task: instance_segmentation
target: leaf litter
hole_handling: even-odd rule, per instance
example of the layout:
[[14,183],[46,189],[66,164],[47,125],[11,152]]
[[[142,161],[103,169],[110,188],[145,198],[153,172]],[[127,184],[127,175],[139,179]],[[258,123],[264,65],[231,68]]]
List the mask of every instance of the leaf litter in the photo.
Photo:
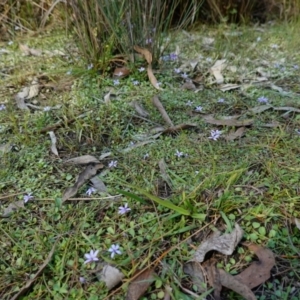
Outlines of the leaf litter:
[[187,274],[192,278],[193,284],[197,286],[199,292],[203,292],[207,290],[207,284],[214,288],[214,299],[221,299],[220,293],[221,295],[222,286],[230,289],[243,296],[244,299],[251,300],[257,299],[251,289],[261,284],[262,284],[270,278],[270,272],[275,264],[275,258],[273,252],[270,250],[252,243],[244,244],[246,246],[258,256],[258,261],[253,262],[244,270],[237,275],[233,276],[222,269],[218,269],[216,266],[217,260],[213,257],[205,261],[205,257],[208,252],[213,250],[230,256],[240,242],[244,232],[236,222],[235,229],[230,233],[221,235],[220,231],[215,231],[210,237],[201,243],[191,260],[185,264],[183,270]]

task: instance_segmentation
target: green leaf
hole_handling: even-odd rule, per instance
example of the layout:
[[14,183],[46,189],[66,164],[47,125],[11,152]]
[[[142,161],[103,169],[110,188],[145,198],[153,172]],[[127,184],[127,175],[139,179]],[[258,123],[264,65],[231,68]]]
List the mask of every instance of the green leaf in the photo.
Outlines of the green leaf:
[[190,216],[190,212],[187,210],[181,207],[175,205],[169,201],[167,200],[163,200],[151,194],[144,190],[130,185],[130,186],[138,191],[143,195],[153,201],[165,207],[173,210],[181,214]]
[[207,215],[205,214],[197,213],[193,213],[191,217],[199,220],[204,221]]
[[139,202],[140,202],[144,204],[146,203],[146,201],[134,194],[126,191],[117,189],[117,192],[123,195],[138,201]]

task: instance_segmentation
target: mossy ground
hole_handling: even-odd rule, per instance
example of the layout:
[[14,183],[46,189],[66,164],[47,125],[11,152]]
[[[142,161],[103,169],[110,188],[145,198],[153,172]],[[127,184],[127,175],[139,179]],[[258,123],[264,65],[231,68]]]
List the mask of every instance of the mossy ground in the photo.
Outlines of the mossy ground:
[[[0,145],[11,145],[11,151],[1,153],[0,185],[2,209],[31,192],[34,199],[25,204],[25,208],[15,211],[10,217],[1,219],[0,281],[1,299],[10,299],[37,271],[58,238],[54,257],[23,299],[124,299],[126,283],[112,296],[95,277],[95,264],[84,264],[84,254],[93,249],[99,250],[99,259],[119,267],[127,279],[169,250],[157,266],[157,276],[145,299],[160,299],[167,285],[172,286],[172,299],[193,299],[182,292],[176,282],[183,280],[186,287],[192,290],[192,284],[182,272],[182,264],[191,258],[199,241],[186,242],[187,238],[199,228],[203,237],[210,232],[208,228],[226,229],[238,222],[245,232],[244,239],[266,246],[275,253],[277,262],[269,281],[255,290],[258,299],[299,299],[299,252],[300,232],[292,223],[294,217],[299,218],[299,163],[300,129],[299,114],[270,110],[252,116],[248,109],[261,105],[256,100],[264,95],[274,107],[299,107],[300,80],[298,66],[300,66],[298,24],[280,24],[261,27],[203,27],[189,33],[177,33],[172,47],[180,46],[179,61],[162,63],[156,74],[164,89],[158,95],[174,124],[197,123],[197,130],[185,130],[173,135],[162,135],[141,147],[136,147],[126,153],[122,152],[158,124],[165,125],[161,116],[150,100],[157,93],[148,81],[146,73],[137,71],[143,64],[134,67],[131,75],[115,86],[112,79],[88,68],[74,53],[74,42],[63,33],[47,32],[37,37],[18,37],[10,45],[2,43],[1,47],[9,52],[0,56],[2,84],[1,102],[6,108],[0,112]],[[100,176],[107,188],[109,195],[116,195],[120,189],[139,194],[125,185],[124,181],[171,201],[176,205],[206,216],[203,220],[180,215],[148,200],[142,203],[130,198],[120,197],[113,200],[105,195],[93,194],[90,198],[85,195],[88,185],[81,188],[75,198],[60,205],[60,201],[63,191],[74,183],[76,177],[82,168],[63,164],[66,159],[87,154],[98,157],[107,152],[113,153],[102,161],[106,167]],[[235,128],[206,124],[199,114],[193,113],[195,106],[202,106],[204,114],[213,114],[217,117],[240,114],[245,118],[254,118],[254,123],[246,129],[244,137],[228,142],[222,137]],[[23,111],[16,107],[14,95],[37,75],[45,84],[34,103],[41,107],[60,105],[60,109],[47,111],[34,109]],[[202,90],[198,92],[180,89],[183,79],[174,73],[174,68],[197,57],[199,73],[203,73]],[[230,67],[224,73],[225,83],[243,84],[243,88],[226,92],[220,91],[208,71],[213,62],[225,57]],[[232,258],[219,257],[219,265],[232,273],[237,273],[248,264],[253,255],[240,246]],[[61,50],[65,55],[22,56],[18,46],[21,42],[35,48],[50,51]],[[50,136],[40,130],[62,120],[62,125],[55,129],[59,158],[50,152]],[[139,118],[131,103],[134,99],[139,101],[149,113],[147,119]],[[111,260],[108,250],[113,243],[121,246],[122,254]],[[158,163],[162,158],[166,162],[170,183],[164,181]],[[259,76],[258,67],[268,74],[268,84],[254,82]],[[209,139],[210,130],[221,129],[223,135],[216,141]],[[132,210],[125,215],[118,215],[118,207],[127,203]],[[104,104],[104,97],[111,88],[114,95],[109,104]],[[215,38],[212,46],[203,46],[202,37]],[[240,298],[226,290],[227,300]],[[280,86],[286,94],[271,88],[270,83]],[[107,167],[112,159],[118,162],[116,169]],[[276,127],[264,127],[276,121],[280,124]],[[175,156],[176,150],[187,154],[182,157]],[[85,284],[80,283],[79,277],[87,278]],[[133,79],[140,81],[138,86],[133,85]]]

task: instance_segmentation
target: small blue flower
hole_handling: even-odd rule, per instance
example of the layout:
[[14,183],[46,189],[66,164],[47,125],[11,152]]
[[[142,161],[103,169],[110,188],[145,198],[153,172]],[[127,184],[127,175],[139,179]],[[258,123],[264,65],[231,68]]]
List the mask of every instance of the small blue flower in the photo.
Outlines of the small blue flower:
[[184,156],[184,153],[177,150],[176,149],[175,156],[177,156],[179,158]]
[[43,109],[44,112],[50,111],[51,109],[51,107],[49,106],[45,106]]
[[174,68],[174,72],[177,74],[180,74],[181,72],[180,68]]
[[3,104],[1,104],[0,107],[0,111],[7,109],[5,108],[7,107]]
[[139,85],[140,82],[138,80],[134,80],[133,83],[133,85]]
[[116,161],[110,161],[110,162],[108,166],[109,168],[113,168],[117,167],[118,162]]
[[211,130],[211,136],[208,138],[213,140],[215,141],[219,138],[222,133],[221,131],[217,130]]
[[86,283],[86,279],[83,277],[79,277],[80,284],[81,283],[83,284]]
[[220,103],[224,103],[226,101],[222,98],[221,98],[216,102]]
[[185,72],[182,74],[181,75],[182,78],[187,79],[188,77],[188,76]]
[[145,68],[143,67],[141,67],[137,70],[140,72],[146,71],[145,70]]
[[92,63],[88,65],[87,69],[90,70],[93,68],[93,64]]
[[260,97],[256,100],[260,103],[264,103],[264,104],[268,103],[268,98],[263,96],[261,97]]
[[111,258],[113,259],[116,254],[117,254],[121,255],[122,253],[119,248],[119,245],[117,244],[112,244],[110,248],[109,247],[108,251],[111,252]]
[[171,53],[169,56],[171,61],[172,59],[173,61],[178,59],[178,55],[176,53]]
[[113,84],[115,85],[119,85],[120,83],[121,82],[117,79],[115,80],[113,80]]
[[197,106],[195,109],[196,112],[202,112],[203,108],[202,106]]
[[147,38],[149,39],[146,39],[145,44],[147,45],[152,43],[153,42],[151,38]]
[[84,264],[89,263],[94,261],[98,261],[99,259],[97,257],[99,250],[93,251],[95,250],[91,250],[90,253],[85,254],[84,257],[87,259],[84,262]]
[[34,198],[32,195],[32,193],[30,193],[26,195],[25,194],[23,198],[24,202],[25,203],[26,203],[30,200]]
[[118,213],[121,214],[125,214],[130,211],[131,211],[131,208],[128,207],[128,203],[124,203],[126,204],[124,206],[120,206],[118,209]]
[[299,66],[297,65],[293,65],[293,68],[297,70],[299,69]]
[[90,196],[97,191],[95,188],[91,187],[86,191],[86,195]]
[[186,106],[192,106],[193,105],[193,101],[188,100],[186,103]]

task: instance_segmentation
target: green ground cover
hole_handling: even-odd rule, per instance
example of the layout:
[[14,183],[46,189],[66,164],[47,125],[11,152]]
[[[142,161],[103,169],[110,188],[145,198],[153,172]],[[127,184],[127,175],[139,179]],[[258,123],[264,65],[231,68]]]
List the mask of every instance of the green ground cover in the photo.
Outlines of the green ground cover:
[[[295,222],[299,216],[300,77],[299,24],[269,24],[260,27],[234,27],[227,26],[203,27],[191,32],[180,31],[172,34],[173,38],[167,53],[154,73],[162,89],[158,91],[149,82],[144,61],[129,67],[131,71],[128,77],[118,79],[98,72],[81,61],[73,40],[60,31],[46,32],[39,36],[18,37],[10,43],[1,43],[0,66],[1,71],[0,128],[1,159],[0,178],[1,231],[0,266],[0,299],[10,299],[33,278],[33,282],[21,299],[124,299],[131,278],[139,271],[155,265],[154,283],[141,299],[164,299],[169,286],[171,299],[194,299],[198,289],[183,271],[183,264],[192,258],[198,245],[216,228],[231,231],[237,222],[244,231],[243,239],[269,248],[276,256],[276,266],[272,270],[270,279],[253,290],[258,299],[299,299],[299,251],[300,234]],[[96,173],[105,185],[107,191],[86,193],[92,186],[88,180],[70,200],[62,201],[64,191],[74,183],[83,166],[65,163],[67,159],[91,154],[105,166]],[[256,258],[246,247],[239,245],[232,256],[215,254],[219,266],[231,274],[237,274]],[[101,266],[107,263],[119,269],[126,276],[121,286],[109,291],[99,277]],[[158,127],[167,127],[161,115],[151,101],[156,94],[174,124],[193,124],[197,126],[170,133],[161,131]],[[15,97],[24,87],[31,86],[35,78],[40,86],[38,95],[25,101],[27,109],[17,107]],[[210,69],[216,61],[226,58],[226,68],[221,72],[224,78],[223,84],[218,84]],[[42,55],[25,55],[19,44],[42,50]],[[51,142],[48,131],[53,131],[57,139],[57,156],[51,150]],[[55,245],[53,255],[39,276],[34,276]],[[97,251],[98,262],[84,263],[91,250]],[[224,299],[242,299],[236,294],[229,290],[223,290]],[[155,202],[154,196],[176,206],[175,210]],[[133,101],[142,105],[149,115],[141,115],[133,105]],[[194,79],[192,90],[183,86],[187,79]],[[120,247],[111,258],[112,245]],[[248,126],[241,126],[237,121],[249,121]],[[122,191],[127,191],[137,197],[125,196]]]

